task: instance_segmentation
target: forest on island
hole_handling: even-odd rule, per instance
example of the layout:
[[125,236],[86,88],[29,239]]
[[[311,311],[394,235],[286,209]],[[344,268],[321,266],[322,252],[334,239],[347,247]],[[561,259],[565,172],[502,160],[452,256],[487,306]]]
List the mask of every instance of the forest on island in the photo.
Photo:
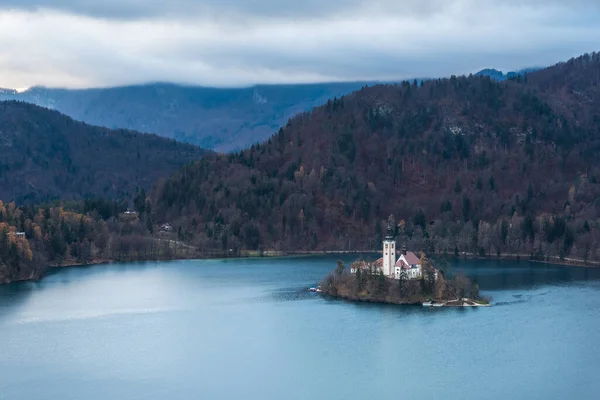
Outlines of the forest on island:
[[446,301],[466,298],[484,303],[488,301],[480,297],[478,284],[463,275],[450,276],[444,269],[437,269],[426,256],[421,254],[421,263],[423,270],[423,275],[421,279],[406,279],[402,276],[398,280],[385,277],[379,269],[374,268],[371,263],[363,261],[355,261],[352,266],[356,273],[350,273],[342,261],[338,261],[335,270],[324,279],[320,285],[323,293],[330,296],[359,301],[378,302],[397,304],[420,304],[431,299]]

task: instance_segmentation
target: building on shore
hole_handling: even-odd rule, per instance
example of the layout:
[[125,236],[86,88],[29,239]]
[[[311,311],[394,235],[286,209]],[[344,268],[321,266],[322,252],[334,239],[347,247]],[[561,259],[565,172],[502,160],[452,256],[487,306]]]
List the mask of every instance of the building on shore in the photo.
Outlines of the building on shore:
[[405,278],[410,279],[420,279],[423,275],[422,269],[422,265],[420,259],[412,252],[407,251],[405,246],[403,247],[402,253],[395,264],[394,268],[394,279],[400,279],[401,274],[405,274]]
[[397,259],[396,242],[395,232],[390,219],[388,223],[386,234],[384,238],[382,247],[383,257],[372,263],[358,262],[351,265],[351,273],[355,273],[359,269],[373,273],[377,273],[381,272],[384,276],[395,279],[421,279],[423,276],[422,264],[420,259],[412,252],[408,251],[404,245]]

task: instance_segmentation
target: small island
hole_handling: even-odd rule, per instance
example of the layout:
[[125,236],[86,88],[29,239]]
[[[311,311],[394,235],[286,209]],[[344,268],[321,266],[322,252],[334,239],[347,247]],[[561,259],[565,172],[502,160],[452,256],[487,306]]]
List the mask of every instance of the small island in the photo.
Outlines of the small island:
[[478,285],[465,276],[446,277],[443,272],[435,267],[423,252],[418,256],[404,247],[396,259],[396,240],[390,217],[388,224],[387,233],[383,242],[383,257],[371,262],[361,260],[353,262],[348,271],[342,261],[338,261],[336,268],[321,282],[320,292],[329,296],[355,301],[408,305],[420,305],[432,307],[450,306],[459,307],[471,307],[490,306],[489,301],[481,297]]

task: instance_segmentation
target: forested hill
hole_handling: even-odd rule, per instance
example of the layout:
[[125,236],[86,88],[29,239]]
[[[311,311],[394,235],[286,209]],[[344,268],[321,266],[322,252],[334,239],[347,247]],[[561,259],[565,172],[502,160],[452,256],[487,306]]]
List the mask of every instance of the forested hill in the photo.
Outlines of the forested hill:
[[0,103],[0,200],[33,203],[59,198],[64,199],[75,199],[90,196],[100,196],[108,198],[119,198],[135,191],[137,187],[150,189],[159,178],[167,177],[180,166],[204,155],[205,151],[201,148],[152,135],[122,130],[111,130],[92,126],[76,121],[55,111],[24,103],[10,101]]
[[598,242],[598,227],[600,184],[600,142],[597,98],[600,79],[600,55],[592,54],[519,78],[497,83],[488,77],[455,77],[416,84],[383,85],[366,88],[296,117],[268,141],[237,154],[209,156],[182,169],[159,188],[155,210],[159,218],[173,222],[183,236],[205,247],[310,249],[377,248],[383,222],[390,213],[402,220],[398,227],[401,240],[417,248],[427,247],[427,251],[532,252],[590,255],[590,243]]

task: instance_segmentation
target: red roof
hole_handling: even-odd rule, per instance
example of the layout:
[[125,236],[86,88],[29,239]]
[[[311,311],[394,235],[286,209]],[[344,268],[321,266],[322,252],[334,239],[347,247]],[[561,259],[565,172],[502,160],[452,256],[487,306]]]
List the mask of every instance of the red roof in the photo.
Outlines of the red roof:
[[397,267],[401,267],[403,269],[408,269],[411,267],[402,260],[400,259],[396,262],[395,266]]
[[419,258],[412,252],[407,252],[406,256],[405,254],[406,261],[407,259],[408,264],[413,265],[415,264],[420,265],[421,263]]
[[410,268],[409,265],[420,265],[421,263],[419,258],[412,252],[407,252],[407,254],[403,256],[405,258],[407,263],[406,263],[401,259],[402,255],[400,257],[396,263],[395,266],[400,266],[404,268]]

